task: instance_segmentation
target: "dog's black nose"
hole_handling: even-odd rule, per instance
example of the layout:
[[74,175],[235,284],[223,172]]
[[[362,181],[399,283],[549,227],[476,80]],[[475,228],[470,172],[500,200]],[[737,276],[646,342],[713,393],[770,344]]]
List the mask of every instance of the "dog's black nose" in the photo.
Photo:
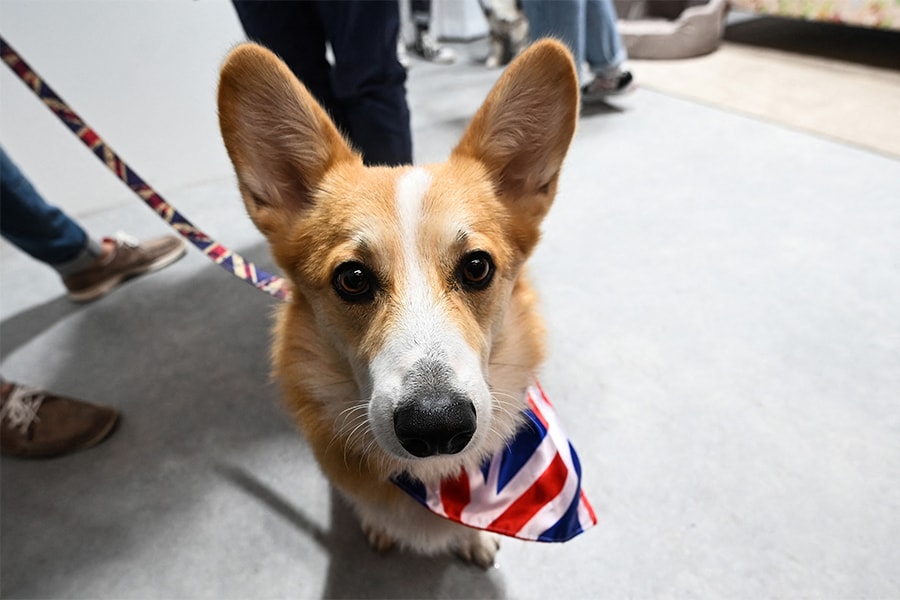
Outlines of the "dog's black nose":
[[437,397],[421,398],[401,405],[394,414],[394,430],[403,448],[416,457],[425,457],[440,454],[456,454],[463,450],[474,435],[476,428],[476,416],[474,406],[469,400],[460,395],[450,395]]

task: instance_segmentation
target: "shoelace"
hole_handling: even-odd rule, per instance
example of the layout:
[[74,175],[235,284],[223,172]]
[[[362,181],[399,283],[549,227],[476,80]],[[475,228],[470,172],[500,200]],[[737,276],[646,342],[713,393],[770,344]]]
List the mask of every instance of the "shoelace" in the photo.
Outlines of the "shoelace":
[[125,232],[119,231],[114,234],[113,239],[120,242],[124,245],[134,248],[138,247],[140,243],[139,240]]
[[113,236],[104,238],[104,241],[110,241],[114,243],[114,247],[105,261],[98,266],[102,267],[111,264],[115,259],[117,255],[117,249],[120,245],[129,247],[133,249],[138,248],[140,244],[139,240],[123,231],[119,230]]
[[10,429],[18,427],[23,434],[27,433],[28,429],[33,422],[40,420],[37,414],[46,396],[44,392],[38,389],[22,386],[15,386],[0,409],[0,420],[8,418]]

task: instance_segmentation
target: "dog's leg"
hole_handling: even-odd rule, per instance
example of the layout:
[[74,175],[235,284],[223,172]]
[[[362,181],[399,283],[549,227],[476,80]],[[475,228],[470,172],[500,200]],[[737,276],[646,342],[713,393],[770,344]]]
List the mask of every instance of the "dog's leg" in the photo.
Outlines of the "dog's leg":
[[493,566],[499,546],[499,538],[495,534],[467,527],[433,514],[391,484],[386,484],[381,498],[384,502],[372,502],[372,496],[366,501],[348,494],[346,497],[354,507],[359,517],[363,531],[373,549],[379,552],[385,552],[395,548],[402,548],[428,555],[452,553],[467,563],[486,569]]
[[[465,562],[487,570],[495,564],[496,555],[500,546],[499,536],[486,531],[470,530],[463,536],[455,550],[455,554]],[[363,523],[362,528],[371,547],[378,553],[386,553],[394,549],[397,545],[396,541],[383,529],[370,523]]]
[[371,547],[377,552],[381,553],[385,553],[393,549],[396,545],[395,540],[382,529],[376,526],[363,522],[362,527],[363,531],[367,538]]
[[467,532],[468,534],[456,550],[456,554],[464,561],[470,564],[473,564],[483,569],[487,569],[494,566],[497,552],[500,546],[499,536],[490,532],[475,530],[474,529]]

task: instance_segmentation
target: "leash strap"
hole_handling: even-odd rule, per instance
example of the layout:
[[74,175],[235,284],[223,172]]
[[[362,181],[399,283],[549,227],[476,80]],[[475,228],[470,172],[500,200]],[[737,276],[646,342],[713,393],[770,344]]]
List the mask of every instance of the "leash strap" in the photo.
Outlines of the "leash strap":
[[286,281],[282,278],[258,268],[252,263],[215,241],[199,229],[167,202],[128,166],[31,68],[9,44],[0,35],[0,54],[3,60],[13,71],[75,135],[122,181],[130,188],[158,215],[214,262],[235,276],[278,299],[285,300],[291,295]]

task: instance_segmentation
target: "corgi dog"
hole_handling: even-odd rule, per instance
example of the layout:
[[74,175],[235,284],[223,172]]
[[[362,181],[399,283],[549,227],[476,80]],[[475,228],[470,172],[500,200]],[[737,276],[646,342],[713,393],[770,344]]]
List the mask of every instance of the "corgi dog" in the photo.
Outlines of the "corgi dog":
[[243,44],[230,51],[221,70],[218,95],[219,125],[250,218],[267,239],[274,258],[290,283],[293,298],[279,308],[274,330],[273,369],[286,405],[310,445],[323,472],[355,509],[370,544],[380,552],[396,546],[429,555],[450,552],[485,568],[493,564],[499,545],[496,535],[445,520],[429,512],[390,481],[401,472],[427,483],[458,475],[463,467],[474,467],[506,445],[522,423],[526,391],[544,355],[544,332],[533,290],[523,273],[524,264],[540,238],[540,225],[555,197],[562,164],[575,130],[579,108],[579,91],[574,63],[568,50],[558,41],[541,40],[522,53],[501,76],[445,163],[420,166],[366,167],[324,111],[280,59],[259,45]]

